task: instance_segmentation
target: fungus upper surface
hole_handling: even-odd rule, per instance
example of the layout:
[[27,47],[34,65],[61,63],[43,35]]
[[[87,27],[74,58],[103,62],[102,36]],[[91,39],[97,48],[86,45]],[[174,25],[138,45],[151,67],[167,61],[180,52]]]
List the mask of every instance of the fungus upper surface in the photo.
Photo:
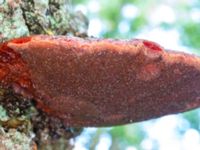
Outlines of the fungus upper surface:
[[72,37],[56,36],[45,36],[41,35],[22,39],[25,42],[12,41],[8,42],[7,47],[20,54],[23,59],[26,63],[31,80],[34,86],[37,104],[39,108],[50,115],[60,118],[66,125],[73,126],[108,126],[122,124],[149,119],[172,113],[182,112],[199,106],[200,102],[200,58],[191,55],[180,53],[164,51],[162,47],[155,43],[149,41],[136,39],[137,40],[127,40],[95,39],[84,39]]

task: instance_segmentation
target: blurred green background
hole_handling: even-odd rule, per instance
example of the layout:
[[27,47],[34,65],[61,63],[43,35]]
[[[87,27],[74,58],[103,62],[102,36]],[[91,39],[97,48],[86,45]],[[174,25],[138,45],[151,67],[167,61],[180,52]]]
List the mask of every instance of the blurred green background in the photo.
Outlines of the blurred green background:
[[[200,0],[149,0],[145,1],[139,0],[74,0],[72,1],[75,11],[82,11],[88,18],[90,22],[88,33],[91,36],[109,38],[139,38],[148,39],[156,42],[168,49],[183,51],[200,55]],[[75,150],[88,150],[86,149],[95,150],[200,150],[200,108],[192,111],[176,115],[171,115],[156,119],[139,123],[136,123],[128,125],[108,128],[86,128],[82,134],[76,139],[71,142],[75,144]]]

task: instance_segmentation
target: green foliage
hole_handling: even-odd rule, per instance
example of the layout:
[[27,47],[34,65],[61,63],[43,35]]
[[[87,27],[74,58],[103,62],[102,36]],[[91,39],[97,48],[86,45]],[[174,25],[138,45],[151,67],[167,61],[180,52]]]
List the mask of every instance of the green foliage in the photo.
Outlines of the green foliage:
[[183,24],[181,35],[183,36],[183,41],[185,45],[193,47],[197,49],[200,49],[200,41],[199,43],[200,35],[200,24],[198,23],[193,22],[189,22],[185,24]]
[[135,147],[139,147],[138,143],[139,143],[144,139],[144,135],[145,135],[143,130],[142,130],[141,126],[140,126],[137,124],[133,125],[120,126],[112,128],[109,132],[112,138],[112,142],[113,141],[116,143],[115,146],[120,147],[122,147],[119,149],[123,149],[123,147],[127,147],[129,145],[134,145]]
[[[152,29],[159,26],[165,29],[177,29],[181,36],[181,41],[183,45],[198,49],[200,49],[200,42],[197,41],[200,37],[200,32],[199,21],[195,21],[191,18],[191,14],[194,9],[200,12],[200,7],[199,3],[190,3],[186,1],[179,1],[172,3],[166,1],[154,0],[143,1],[135,0],[109,0],[109,2],[106,0],[102,0],[98,2],[101,9],[96,13],[92,13],[88,12],[87,16],[91,19],[92,18],[99,18],[106,27],[106,31],[102,32],[100,36],[105,37],[118,37],[116,38],[124,37],[122,38],[128,37],[132,37],[146,27]],[[162,22],[156,26],[151,25],[148,20],[151,14],[157,7],[161,5],[165,5],[166,4],[172,8],[176,16],[176,22],[170,24],[165,22]],[[124,18],[121,13],[122,9],[124,5],[133,5],[137,7],[139,11],[138,15],[134,18],[130,19]],[[118,26],[121,21],[127,21],[131,30],[126,33],[120,33]],[[76,0],[72,2],[75,4],[82,4],[86,6],[92,1],[80,0]]]
[[183,113],[184,118],[190,123],[191,128],[193,128],[197,130],[200,130],[200,124],[199,115],[200,117],[198,110],[194,110],[192,111],[188,111],[190,112]]

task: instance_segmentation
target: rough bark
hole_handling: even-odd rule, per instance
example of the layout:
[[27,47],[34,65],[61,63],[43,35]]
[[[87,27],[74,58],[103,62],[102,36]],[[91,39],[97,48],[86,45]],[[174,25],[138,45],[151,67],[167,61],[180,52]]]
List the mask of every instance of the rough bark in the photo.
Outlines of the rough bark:
[[[86,17],[80,12],[74,12],[71,5],[70,0],[5,0],[0,0],[0,43],[10,39],[24,36],[29,35],[37,34],[60,35],[66,35],[87,36],[87,31],[88,21]],[[57,142],[51,142],[52,137],[49,131],[49,127],[53,131],[58,132],[54,135],[60,136],[63,129],[59,132],[58,129],[62,128],[60,126],[56,127],[55,126],[51,127],[52,121],[44,116],[39,112],[37,111],[32,103],[27,103],[26,99],[12,93],[13,91],[8,88],[6,89],[1,87],[0,90],[0,131],[0,149],[8,149],[23,150],[33,149],[37,148],[33,141],[32,130],[37,130],[37,134],[39,134],[40,138],[38,142],[40,143],[40,149],[56,149],[55,146],[59,149],[63,149],[70,148],[67,141],[63,141],[63,139],[57,138]],[[80,133],[81,129],[67,128],[64,135],[66,139],[70,139]],[[44,122],[40,127],[37,126],[41,121]],[[76,132],[72,132],[73,129]],[[45,125],[49,125],[48,127]]]
[[43,34],[58,35],[62,35],[71,34],[81,36],[85,36],[87,31],[88,22],[86,17],[80,12],[73,12],[72,7],[69,0],[41,0],[43,1],[37,0],[7,0],[3,1],[0,1],[0,24],[1,22],[0,31],[0,42],[13,38],[33,34]]

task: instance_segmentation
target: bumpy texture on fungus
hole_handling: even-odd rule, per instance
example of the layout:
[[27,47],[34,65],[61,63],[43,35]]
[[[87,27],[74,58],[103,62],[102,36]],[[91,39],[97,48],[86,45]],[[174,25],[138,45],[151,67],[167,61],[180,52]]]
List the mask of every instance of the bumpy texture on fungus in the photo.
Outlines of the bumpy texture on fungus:
[[188,54],[166,51],[161,47],[155,43],[144,40],[129,40],[127,41],[107,39],[84,39],[72,37],[39,35],[30,37],[22,38],[10,41],[1,46],[1,52],[0,56],[10,60],[1,63],[1,80],[3,85],[12,85],[16,91],[26,96],[32,95],[37,102],[37,107],[42,110],[50,116],[60,118],[66,126],[107,126],[116,125],[145,120],[168,114],[181,112],[200,106],[200,58]]

